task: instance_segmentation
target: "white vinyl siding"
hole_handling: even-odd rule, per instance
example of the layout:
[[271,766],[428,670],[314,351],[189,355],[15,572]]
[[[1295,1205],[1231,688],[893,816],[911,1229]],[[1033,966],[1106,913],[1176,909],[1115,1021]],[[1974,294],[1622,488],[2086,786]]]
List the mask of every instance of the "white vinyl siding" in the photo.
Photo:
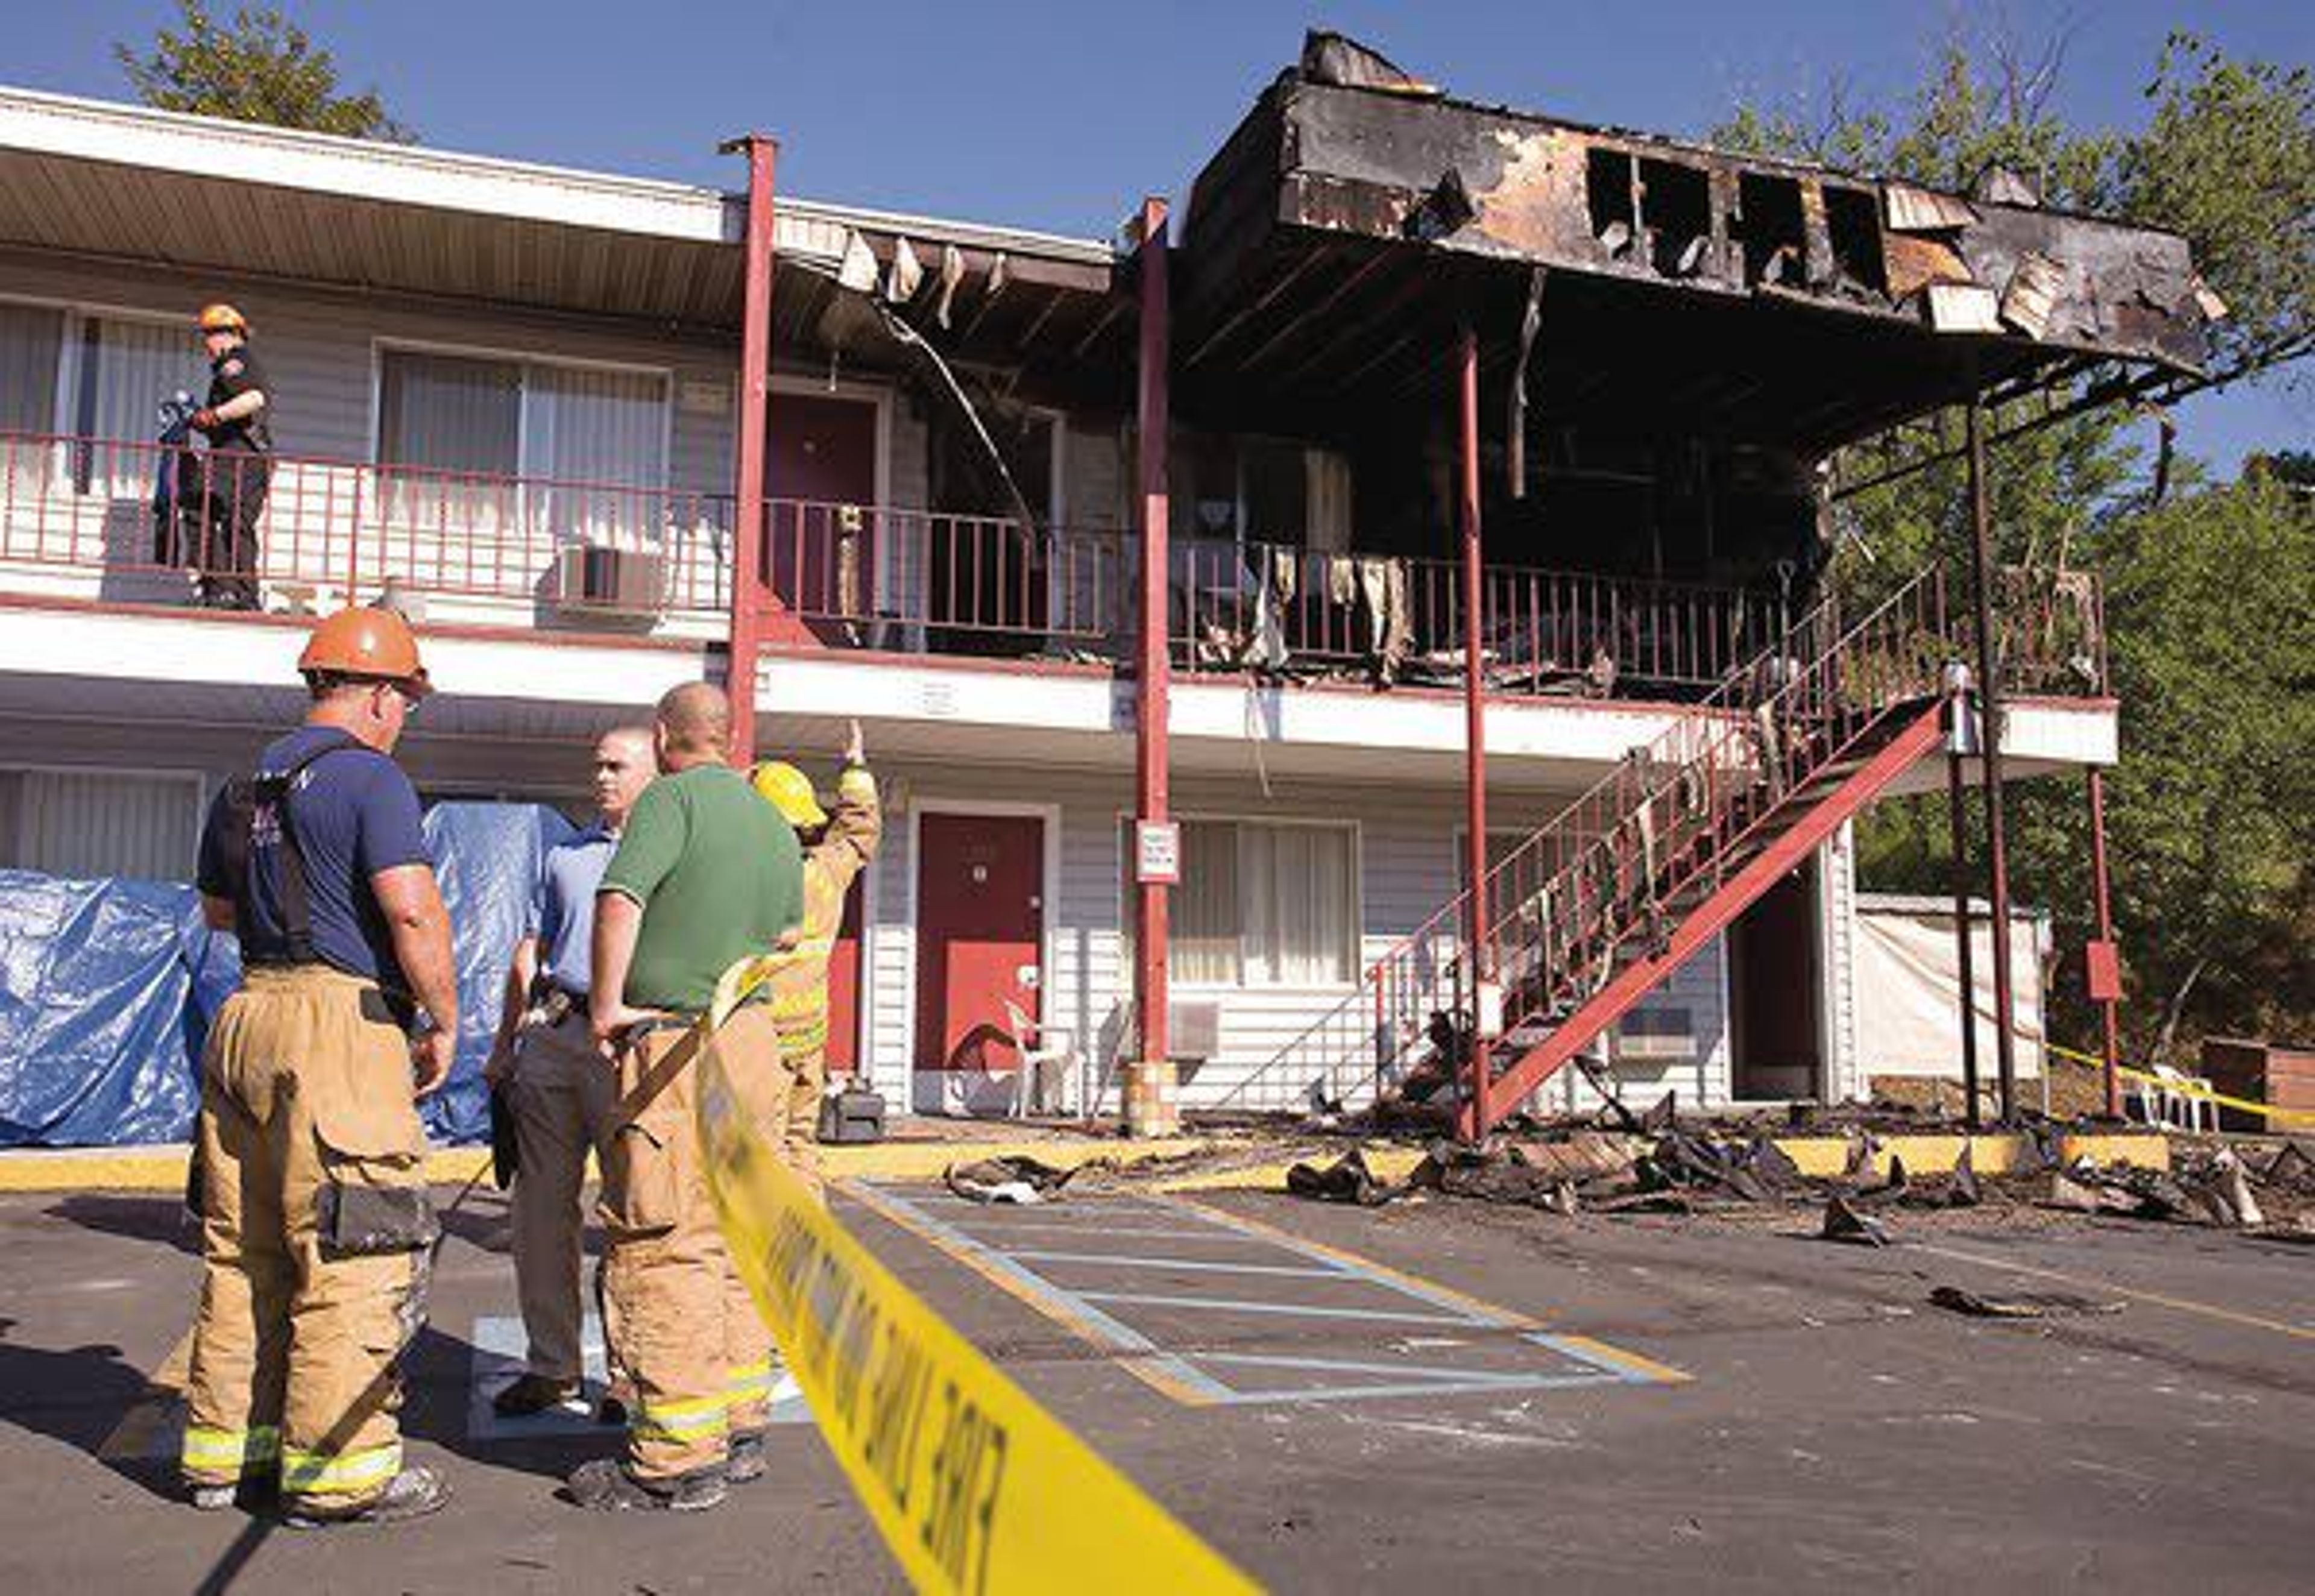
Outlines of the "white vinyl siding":
[[192,871],[200,816],[200,790],[198,777],[92,771],[0,770],[0,866],[75,878],[125,877],[168,881],[189,881]]

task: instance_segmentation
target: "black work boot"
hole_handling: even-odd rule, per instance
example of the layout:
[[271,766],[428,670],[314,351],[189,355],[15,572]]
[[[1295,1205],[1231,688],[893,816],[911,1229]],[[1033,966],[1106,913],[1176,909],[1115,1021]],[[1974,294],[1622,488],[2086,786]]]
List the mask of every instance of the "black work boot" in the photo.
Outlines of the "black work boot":
[[559,1380],[533,1372],[527,1372],[493,1394],[492,1409],[502,1417],[529,1417],[563,1405],[580,1396],[579,1382]]
[[653,1511],[703,1512],[721,1505],[727,1493],[723,1467],[706,1467],[667,1481],[638,1479],[616,1459],[598,1459],[580,1466],[567,1479],[564,1492],[577,1506],[601,1512]]
[[325,1505],[310,1499],[286,1505],[283,1522],[290,1528],[304,1530],[398,1522],[430,1515],[446,1505],[451,1494],[449,1485],[436,1469],[422,1465],[404,1468],[377,1495],[349,1507]]
[[747,1484],[760,1478],[767,1473],[766,1445],[767,1432],[761,1430],[732,1432],[729,1439],[725,1477],[732,1484]]

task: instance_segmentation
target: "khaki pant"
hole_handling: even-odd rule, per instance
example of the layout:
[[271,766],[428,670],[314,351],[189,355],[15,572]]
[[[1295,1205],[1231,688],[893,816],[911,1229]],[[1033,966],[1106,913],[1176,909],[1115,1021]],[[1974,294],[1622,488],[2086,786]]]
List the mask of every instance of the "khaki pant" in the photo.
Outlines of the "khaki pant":
[[216,1485],[279,1469],[282,1494],[291,1505],[343,1512],[377,1495],[401,1470],[399,1356],[421,1325],[434,1222],[422,1176],[423,1135],[412,1097],[412,1064],[405,1040],[374,986],[329,969],[253,969],[220,1014],[205,1054],[199,1139],[203,1161],[203,1277],[188,1386],[189,1414],[181,1463],[191,1482]]
[[[651,1032],[622,1053],[617,1074],[620,1096],[599,1208],[606,1233],[608,1309],[617,1326],[617,1353],[635,1388],[628,1440],[629,1467],[640,1478],[669,1480],[723,1463],[730,1433],[758,1430],[766,1422],[774,1369],[772,1342],[723,1246],[701,1158],[695,1116],[697,1088],[696,1060],[669,1074],[664,1068],[687,1033],[670,1027]],[[760,1133],[776,1145],[783,1137],[794,1086],[767,1012],[758,1004],[732,1014],[718,1036],[720,1053]]]
[[519,1152],[519,1168],[511,1194],[512,1246],[520,1307],[528,1339],[528,1371],[551,1379],[575,1383],[582,1375],[583,1187],[590,1151],[606,1165],[618,1098],[616,1076],[591,1042],[582,1004],[556,1024],[528,1024],[520,1033],[515,1077],[510,1089]]
[[819,1122],[826,1083],[824,1024],[820,1029],[820,1040],[804,1047],[790,1038],[781,1039],[782,1057],[790,1082],[780,1135],[775,1144],[788,1162],[793,1171],[825,1203],[825,1194],[819,1136]]

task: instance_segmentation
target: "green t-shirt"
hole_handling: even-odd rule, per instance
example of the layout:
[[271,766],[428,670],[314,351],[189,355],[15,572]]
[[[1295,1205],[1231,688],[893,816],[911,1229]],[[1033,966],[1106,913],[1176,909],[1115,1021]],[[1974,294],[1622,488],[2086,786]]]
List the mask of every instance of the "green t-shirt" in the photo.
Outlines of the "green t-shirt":
[[634,806],[602,878],[600,891],[623,893],[643,908],[643,918],[624,997],[631,1006],[695,1012],[706,1008],[722,971],[737,960],[767,953],[803,916],[802,853],[794,830],[738,772],[720,765],[701,765],[652,781]]

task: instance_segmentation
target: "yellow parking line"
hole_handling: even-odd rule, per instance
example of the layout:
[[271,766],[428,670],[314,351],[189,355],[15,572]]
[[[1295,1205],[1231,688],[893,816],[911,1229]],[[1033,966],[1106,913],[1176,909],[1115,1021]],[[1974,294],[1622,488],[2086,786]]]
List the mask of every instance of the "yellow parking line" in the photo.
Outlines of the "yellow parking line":
[[1550,1338],[1556,1344],[1580,1349],[1594,1358],[1618,1366],[1634,1374],[1663,1383],[1688,1383],[1695,1377],[1682,1370],[1585,1335],[1556,1333]]
[[2244,1326],[2278,1333],[2296,1339],[2315,1340],[2315,1330],[2199,1301],[2124,1287],[2105,1280],[2082,1276],[1941,1246],[1916,1243],[1916,1250],[1992,1268],[2054,1281]]

